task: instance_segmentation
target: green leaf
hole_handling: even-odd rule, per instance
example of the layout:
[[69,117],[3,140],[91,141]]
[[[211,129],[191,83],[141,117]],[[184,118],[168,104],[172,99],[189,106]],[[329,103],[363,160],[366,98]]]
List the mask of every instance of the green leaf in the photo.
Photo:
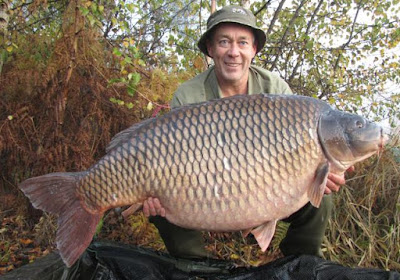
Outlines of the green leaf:
[[80,7],[80,10],[83,16],[87,16],[89,13],[89,9],[88,9],[84,7]]
[[102,217],[96,227],[95,233],[95,237],[96,236],[100,233],[104,223],[104,218]]
[[108,82],[109,85],[123,81],[123,79],[119,78],[112,78],[114,79],[110,79]]
[[132,97],[135,95],[136,91],[134,87],[128,86],[127,91],[128,95]]
[[129,12],[133,13],[134,11],[135,5],[133,4],[126,4],[126,8],[127,8]]
[[140,74],[135,72],[136,73],[129,73],[128,76],[128,80],[130,81],[129,85],[132,87],[136,87],[136,86],[140,81],[141,77]]
[[92,12],[96,12],[97,10],[97,4],[93,2],[92,3],[90,6],[90,7],[92,11]]
[[130,64],[132,63],[132,59],[129,57],[125,57],[124,60],[125,63]]
[[117,48],[113,48],[113,54],[117,56],[121,56],[122,55],[121,51]]

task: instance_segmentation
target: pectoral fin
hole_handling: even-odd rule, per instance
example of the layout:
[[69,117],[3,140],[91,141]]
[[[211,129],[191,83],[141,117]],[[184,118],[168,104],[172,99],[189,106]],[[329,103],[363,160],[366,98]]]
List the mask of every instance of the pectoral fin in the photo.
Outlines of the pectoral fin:
[[141,203],[137,203],[130,206],[130,207],[122,212],[122,216],[123,216],[125,220],[131,215],[137,211],[142,205]]
[[318,208],[320,205],[322,198],[324,194],[326,184],[328,176],[330,170],[330,166],[328,162],[326,162],[319,165],[316,171],[315,177],[313,182],[309,188],[308,191],[308,197],[310,201],[313,206]]
[[251,231],[252,235],[253,234],[257,241],[260,247],[263,252],[267,249],[274,235],[275,230],[277,222],[277,220],[272,220],[274,221],[269,221],[259,226]]
[[244,238],[248,236],[249,232],[250,234],[253,229],[251,228],[246,230],[242,230],[242,233],[241,231],[243,238],[244,236]]

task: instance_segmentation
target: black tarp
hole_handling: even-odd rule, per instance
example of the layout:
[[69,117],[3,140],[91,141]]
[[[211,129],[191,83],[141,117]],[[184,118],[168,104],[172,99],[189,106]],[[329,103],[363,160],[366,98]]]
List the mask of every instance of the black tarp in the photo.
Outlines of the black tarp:
[[23,266],[0,277],[1,280],[17,279],[30,280],[75,280],[79,279],[86,280],[113,280],[120,279],[139,280],[186,279],[227,279],[231,280],[258,279],[278,279],[282,280],[305,279],[337,280],[341,279],[356,280],[376,280],[381,279],[400,280],[400,273],[393,271],[387,271],[379,269],[351,268],[328,261],[318,257],[306,255],[284,257],[275,261],[259,267],[236,267],[228,262],[214,259],[194,261],[173,258],[166,254],[157,252],[147,249],[120,244],[100,242],[93,242],[80,259],[73,267],[66,269],[58,254],[54,253],[39,259],[33,263]]

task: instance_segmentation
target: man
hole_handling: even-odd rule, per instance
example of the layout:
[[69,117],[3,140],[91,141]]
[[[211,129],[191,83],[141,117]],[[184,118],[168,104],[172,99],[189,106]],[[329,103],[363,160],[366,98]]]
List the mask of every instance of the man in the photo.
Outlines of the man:
[[[264,46],[266,39],[265,33],[257,27],[255,17],[250,11],[238,6],[227,6],[211,15],[207,24],[207,31],[203,34],[198,43],[199,49],[205,54],[213,59],[214,65],[204,72],[181,85],[174,94],[171,104],[172,108],[187,104],[196,103],[218,98],[222,98],[240,94],[258,94],[263,93],[286,94],[292,93],[287,83],[276,75],[264,69],[251,65],[253,58]],[[291,223],[285,239],[280,243],[280,249],[284,255],[299,254],[309,254],[322,256],[321,245],[332,207],[332,200],[330,195],[325,195],[319,209],[315,208],[309,203],[284,221]],[[144,204],[143,211],[157,227],[170,254],[177,257],[188,258],[200,258],[208,256],[204,244],[201,233],[197,231],[181,228],[170,223],[164,218],[165,212],[158,199],[149,198]],[[345,183],[344,177],[330,174],[328,180],[325,193],[329,194],[333,191],[338,191],[341,184]]]

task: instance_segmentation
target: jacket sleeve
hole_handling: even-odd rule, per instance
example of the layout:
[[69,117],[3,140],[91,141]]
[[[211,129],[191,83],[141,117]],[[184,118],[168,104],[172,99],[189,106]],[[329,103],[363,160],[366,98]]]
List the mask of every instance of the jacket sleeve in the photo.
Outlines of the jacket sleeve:
[[179,88],[178,88],[173,95],[171,102],[170,100],[170,105],[171,109],[173,109],[183,105],[183,103],[181,99],[180,98],[180,97],[182,93],[180,92]]

